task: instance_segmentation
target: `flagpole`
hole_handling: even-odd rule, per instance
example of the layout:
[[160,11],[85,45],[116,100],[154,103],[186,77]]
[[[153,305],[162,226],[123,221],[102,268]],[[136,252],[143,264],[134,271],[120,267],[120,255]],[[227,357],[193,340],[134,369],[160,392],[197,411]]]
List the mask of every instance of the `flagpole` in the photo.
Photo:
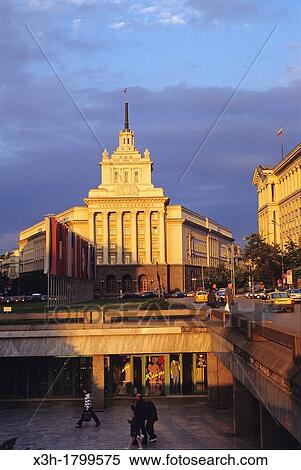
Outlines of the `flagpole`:
[[284,129],[282,125],[281,128],[277,131],[276,135],[281,138],[281,159],[285,158],[284,157]]

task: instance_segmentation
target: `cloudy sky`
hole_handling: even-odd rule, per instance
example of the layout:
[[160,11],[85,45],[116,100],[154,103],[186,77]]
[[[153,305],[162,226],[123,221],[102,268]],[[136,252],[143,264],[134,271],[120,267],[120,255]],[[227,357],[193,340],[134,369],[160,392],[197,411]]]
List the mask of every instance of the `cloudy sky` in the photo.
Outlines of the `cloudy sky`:
[[280,141],[274,134],[281,125],[285,128],[285,147],[287,151],[300,142],[301,42],[301,4],[299,0],[166,0],[11,0],[0,4],[0,111],[1,115],[0,144],[1,181],[0,190],[0,252],[15,246],[18,231],[38,221],[48,212],[56,212],[81,203],[89,189],[99,184],[99,162],[103,144],[110,152],[116,147],[118,132],[122,126],[122,89],[127,86],[130,105],[130,125],[136,132],[136,145],[142,150],[147,146],[155,163],[153,177],[156,185],[163,187],[173,203],[181,203],[232,228],[237,240],[256,229],[256,192],[250,183],[253,170],[258,163],[273,165],[280,157]]

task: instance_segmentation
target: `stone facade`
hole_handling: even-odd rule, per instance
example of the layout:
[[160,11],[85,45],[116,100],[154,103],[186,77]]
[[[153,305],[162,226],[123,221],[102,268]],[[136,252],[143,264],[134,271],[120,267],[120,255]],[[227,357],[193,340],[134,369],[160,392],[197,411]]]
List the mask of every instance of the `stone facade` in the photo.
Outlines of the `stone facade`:
[[271,244],[279,244],[283,250],[287,241],[291,240],[298,244],[301,243],[301,143],[293,149],[279,162],[272,168],[260,165],[255,169],[252,182],[257,187],[258,199],[258,226],[259,232],[266,241]]
[[[148,148],[141,154],[135,145],[135,136],[128,123],[128,108],[126,103],[124,128],[119,132],[119,144],[116,150],[110,155],[106,149],[102,152],[101,167],[101,182],[98,187],[91,189],[84,200],[85,206],[77,206],[56,215],[57,219],[67,225],[94,244],[96,249],[96,272],[95,291],[101,293],[117,294],[121,291],[125,292],[155,290],[190,290],[201,285],[202,271],[205,266],[218,267],[222,262],[229,267],[229,278],[233,263],[233,240],[231,231],[216,222],[179,205],[171,205],[162,188],[155,187],[152,182],[153,163]],[[45,225],[43,221],[20,233],[19,246],[24,258],[29,256],[28,251],[33,247],[33,238],[37,247],[37,238],[42,240]],[[35,266],[35,255],[31,249],[30,258]]]

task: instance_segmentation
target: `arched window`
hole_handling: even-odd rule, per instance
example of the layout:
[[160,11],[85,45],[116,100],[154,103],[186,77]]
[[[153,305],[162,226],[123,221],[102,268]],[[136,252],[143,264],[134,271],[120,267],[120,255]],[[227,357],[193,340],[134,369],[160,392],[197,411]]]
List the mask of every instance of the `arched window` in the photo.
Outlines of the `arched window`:
[[117,284],[116,279],[114,275],[108,275],[106,279],[106,292],[111,294],[115,294],[117,291]]
[[146,275],[143,275],[139,276],[138,284],[139,292],[146,292],[148,289],[148,280]]
[[123,292],[127,293],[132,292],[132,279],[131,275],[127,274],[126,273],[123,277],[122,282],[122,288]]

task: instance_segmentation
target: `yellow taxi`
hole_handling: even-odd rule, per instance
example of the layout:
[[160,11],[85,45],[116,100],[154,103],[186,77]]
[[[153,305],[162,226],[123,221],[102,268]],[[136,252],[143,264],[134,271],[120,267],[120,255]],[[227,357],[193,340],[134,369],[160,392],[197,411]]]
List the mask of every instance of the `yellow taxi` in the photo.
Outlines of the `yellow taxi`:
[[294,300],[285,292],[271,292],[266,295],[266,300],[264,300],[264,302],[269,310],[276,311],[286,311],[293,312],[294,310]]
[[194,302],[199,303],[207,303],[208,297],[208,295],[206,291],[200,290],[201,291],[197,291],[196,293]]

